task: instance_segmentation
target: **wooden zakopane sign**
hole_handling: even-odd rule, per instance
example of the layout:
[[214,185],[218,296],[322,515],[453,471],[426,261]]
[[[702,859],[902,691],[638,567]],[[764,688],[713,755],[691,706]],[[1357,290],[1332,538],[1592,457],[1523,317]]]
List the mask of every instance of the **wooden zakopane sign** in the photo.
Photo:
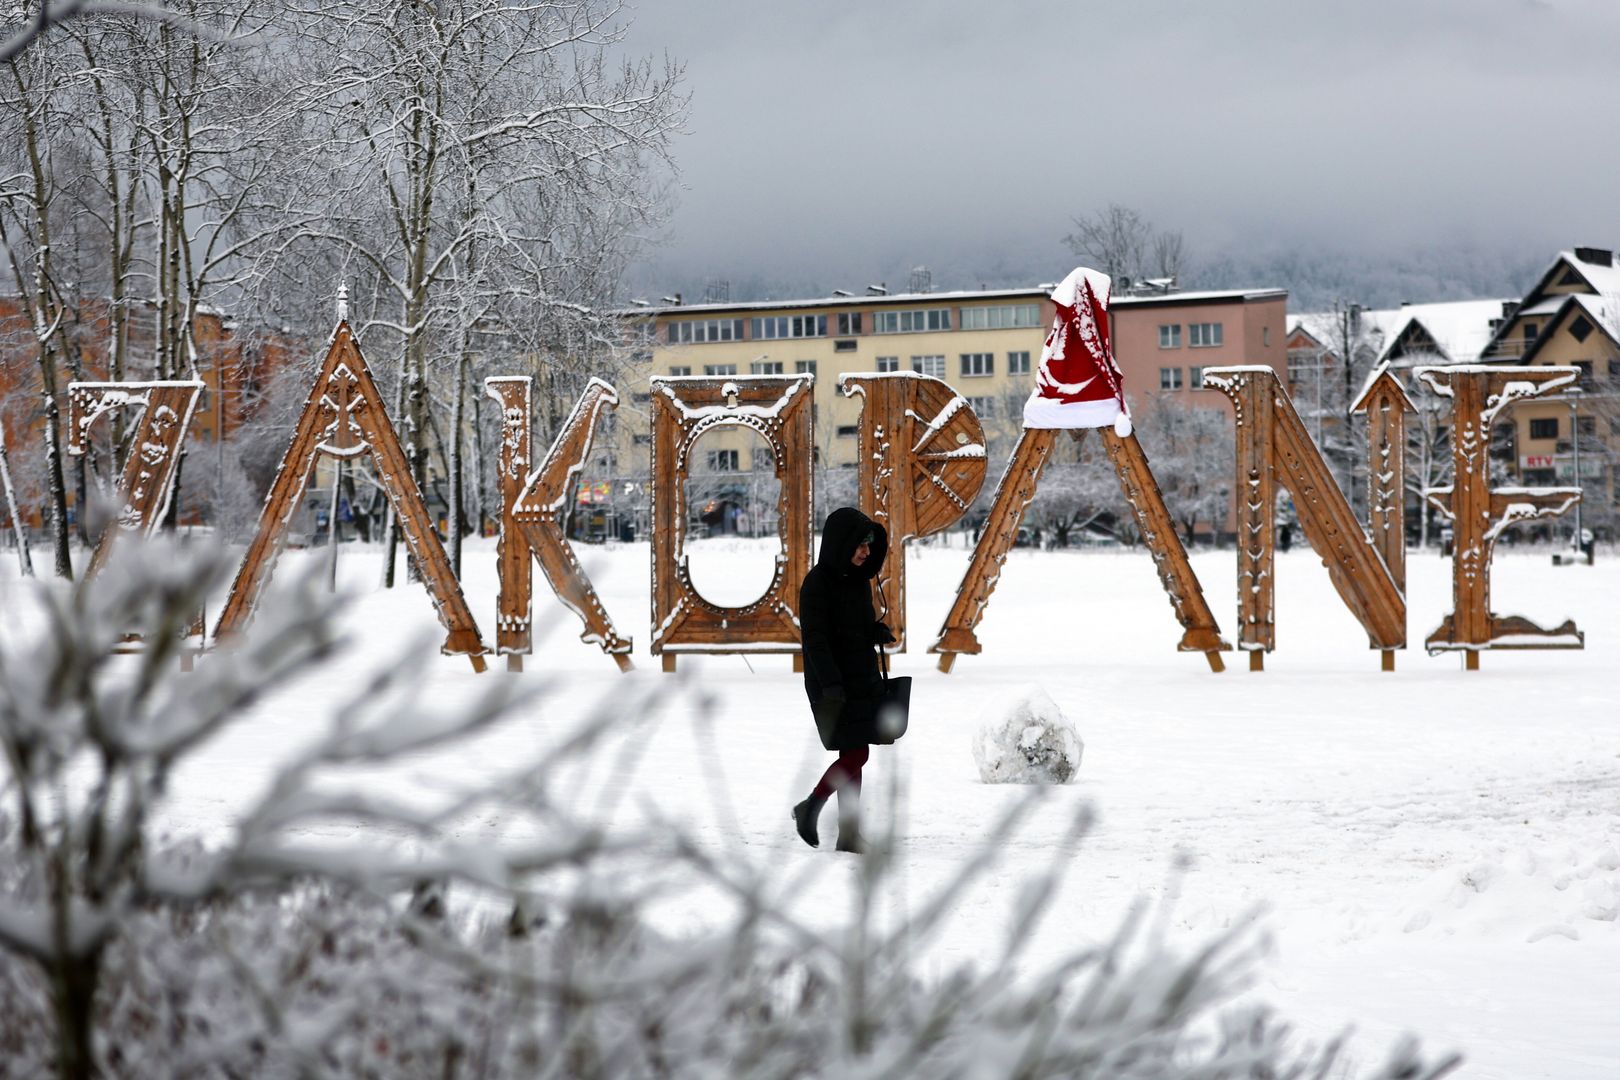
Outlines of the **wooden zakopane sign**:
[[905,601],[905,542],[940,532],[959,520],[977,496],[986,476],[987,464],[983,427],[966,400],[941,380],[911,372],[847,374],[839,380],[843,395],[863,400],[858,447],[859,507],[866,515],[887,529],[889,550],[876,583],[879,615],[897,636],[887,651],[904,652],[906,640]]
[[1497,616],[1489,610],[1490,565],[1494,545],[1504,529],[1516,523],[1564,514],[1581,500],[1580,488],[1491,488],[1488,476],[1491,425],[1505,407],[1574,384],[1580,372],[1574,367],[1535,366],[1506,368],[1488,365],[1416,368],[1415,374],[1437,395],[1452,399],[1453,485],[1426,491],[1427,500],[1453,522],[1455,545],[1453,564],[1454,609],[1424,642],[1428,651],[1464,650],[1467,670],[1477,670],[1479,653],[1483,649],[1584,648],[1584,635],[1570,619],[1551,631],[1519,616]]
[[[650,381],[652,405],[652,653],[662,655],[663,670],[674,671],[678,653],[792,653],[795,670],[803,669],[797,606],[799,590],[811,560],[812,375],[735,377],[653,377]],[[776,510],[780,548],[771,582],[760,598],[740,607],[720,606],[703,597],[691,582],[685,550],[692,513],[687,503],[687,482],[694,446],[706,433],[744,427],[759,434],[771,451],[779,493]]]
[[322,454],[339,458],[368,457],[400,524],[401,530],[447,634],[443,652],[467,655],[476,672],[485,670],[485,646],[419,491],[410,474],[409,464],[347,322],[340,321],[264,504],[258,527],[229,593],[215,631],[216,639],[241,630],[251,617],[281,547],[290,520]]
[[486,378],[485,389],[502,407],[502,436],[499,471],[503,511],[497,550],[499,586],[496,650],[507,656],[509,670],[522,670],[522,654],[532,652],[532,559],[538,561],[555,594],[584,622],[583,640],[597,643],[625,672],[631,669],[632,640],[620,637],[564,533],[569,501],[590,452],[600,414],[619,403],[614,387],[594,377],[562,427],[540,467],[530,474],[530,428],[532,380],[525,375]]
[[[1025,511],[1036,495],[1042,471],[1060,431],[1052,428],[1025,428],[998,484],[991,509],[967,571],[936,641],[928,651],[940,654],[938,669],[949,673],[958,654],[982,651],[975,631],[1000,576]],[[1189,561],[1146,457],[1134,433],[1122,437],[1109,427],[1097,430],[1180,625],[1185,629],[1177,650],[1204,653],[1212,672],[1225,669],[1220,653],[1231,647],[1224,641]],[[1076,440],[1083,438],[1086,428],[1071,430]]]
[[134,382],[74,382],[68,386],[68,453],[82,455],[89,444],[89,428],[98,418],[120,408],[135,407],[141,410],[117,490],[122,504],[115,523],[103,532],[84,575],[91,578],[104,566],[117,532],[146,536],[156,531],[167,514],[178,473],[180,448],[204,384],[197,380]]
[[1406,604],[1402,589],[1365,533],[1270,366],[1232,366],[1205,368],[1202,385],[1225,392],[1235,409],[1239,627],[1238,647],[1249,652],[1251,670],[1263,670],[1263,653],[1275,648],[1273,535],[1276,488],[1279,482],[1292,493],[1303,532],[1325,564],[1338,594],[1366,631],[1372,648],[1386,651],[1384,667],[1393,665],[1387,651],[1406,647]]

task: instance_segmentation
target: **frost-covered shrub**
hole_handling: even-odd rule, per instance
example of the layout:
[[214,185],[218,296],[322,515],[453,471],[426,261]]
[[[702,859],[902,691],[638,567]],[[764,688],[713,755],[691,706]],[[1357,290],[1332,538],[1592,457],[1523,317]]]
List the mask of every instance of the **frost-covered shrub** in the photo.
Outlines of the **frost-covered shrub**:
[[1084,747],[1076,729],[1042,687],[1033,684],[1022,688],[1015,697],[991,707],[981,718],[973,743],[973,754],[983,783],[1060,784],[1069,782],[1079,770]]

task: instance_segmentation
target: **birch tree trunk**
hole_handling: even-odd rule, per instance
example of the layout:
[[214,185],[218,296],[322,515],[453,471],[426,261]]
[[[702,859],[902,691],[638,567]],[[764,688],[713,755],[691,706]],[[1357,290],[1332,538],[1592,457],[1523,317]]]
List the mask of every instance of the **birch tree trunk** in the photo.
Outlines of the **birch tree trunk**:
[[17,504],[8,462],[3,418],[0,418],[0,487],[3,491],[7,513],[11,521],[18,549],[21,575],[25,577],[33,577],[33,570],[30,551],[20,512]]
[[[8,63],[16,96],[11,103],[20,122],[28,187],[6,201],[19,204],[14,217],[21,227],[15,242],[7,228],[7,246],[14,278],[29,310],[41,376],[44,413],[49,516],[56,576],[68,579],[73,577],[62,451],[57,354],[62,345],[63,315],[52,270],[51,209],[58,189],[46,157],[51,134],[46,128],[58,88],[51,70],[30,64],[33,83],[25,79],[23,62],[15,58]],[[22,262],[31,257],[33,264],[31,274]]]

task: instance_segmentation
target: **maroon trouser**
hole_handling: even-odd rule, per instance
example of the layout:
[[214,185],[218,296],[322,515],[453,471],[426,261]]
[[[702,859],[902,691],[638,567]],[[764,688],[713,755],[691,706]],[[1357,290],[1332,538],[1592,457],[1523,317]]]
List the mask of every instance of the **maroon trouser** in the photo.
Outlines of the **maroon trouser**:
[[824,801],[836,791],[847,786],[858,791],[861,781],[861,770],[869,757],[869,747],[864,744],[857,747],[840,751],[838,759],[830,766],[812,792],[812,797]]

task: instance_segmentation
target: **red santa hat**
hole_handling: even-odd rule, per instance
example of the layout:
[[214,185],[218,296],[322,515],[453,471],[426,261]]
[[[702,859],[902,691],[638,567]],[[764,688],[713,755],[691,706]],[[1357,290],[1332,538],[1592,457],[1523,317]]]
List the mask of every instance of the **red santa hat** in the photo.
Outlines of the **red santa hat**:
[[1057,308],[1054,324],[1046,340],[1033,391],[1024,408],[1025,428],[1098,428],[1112,424],[1117,434],[1126,438],[1133,430],[1123,394],[1121,372],[1111,352],[1108,310],[1111,282],[1109,276],[1085,267],[1078,267],[1050,294]]

